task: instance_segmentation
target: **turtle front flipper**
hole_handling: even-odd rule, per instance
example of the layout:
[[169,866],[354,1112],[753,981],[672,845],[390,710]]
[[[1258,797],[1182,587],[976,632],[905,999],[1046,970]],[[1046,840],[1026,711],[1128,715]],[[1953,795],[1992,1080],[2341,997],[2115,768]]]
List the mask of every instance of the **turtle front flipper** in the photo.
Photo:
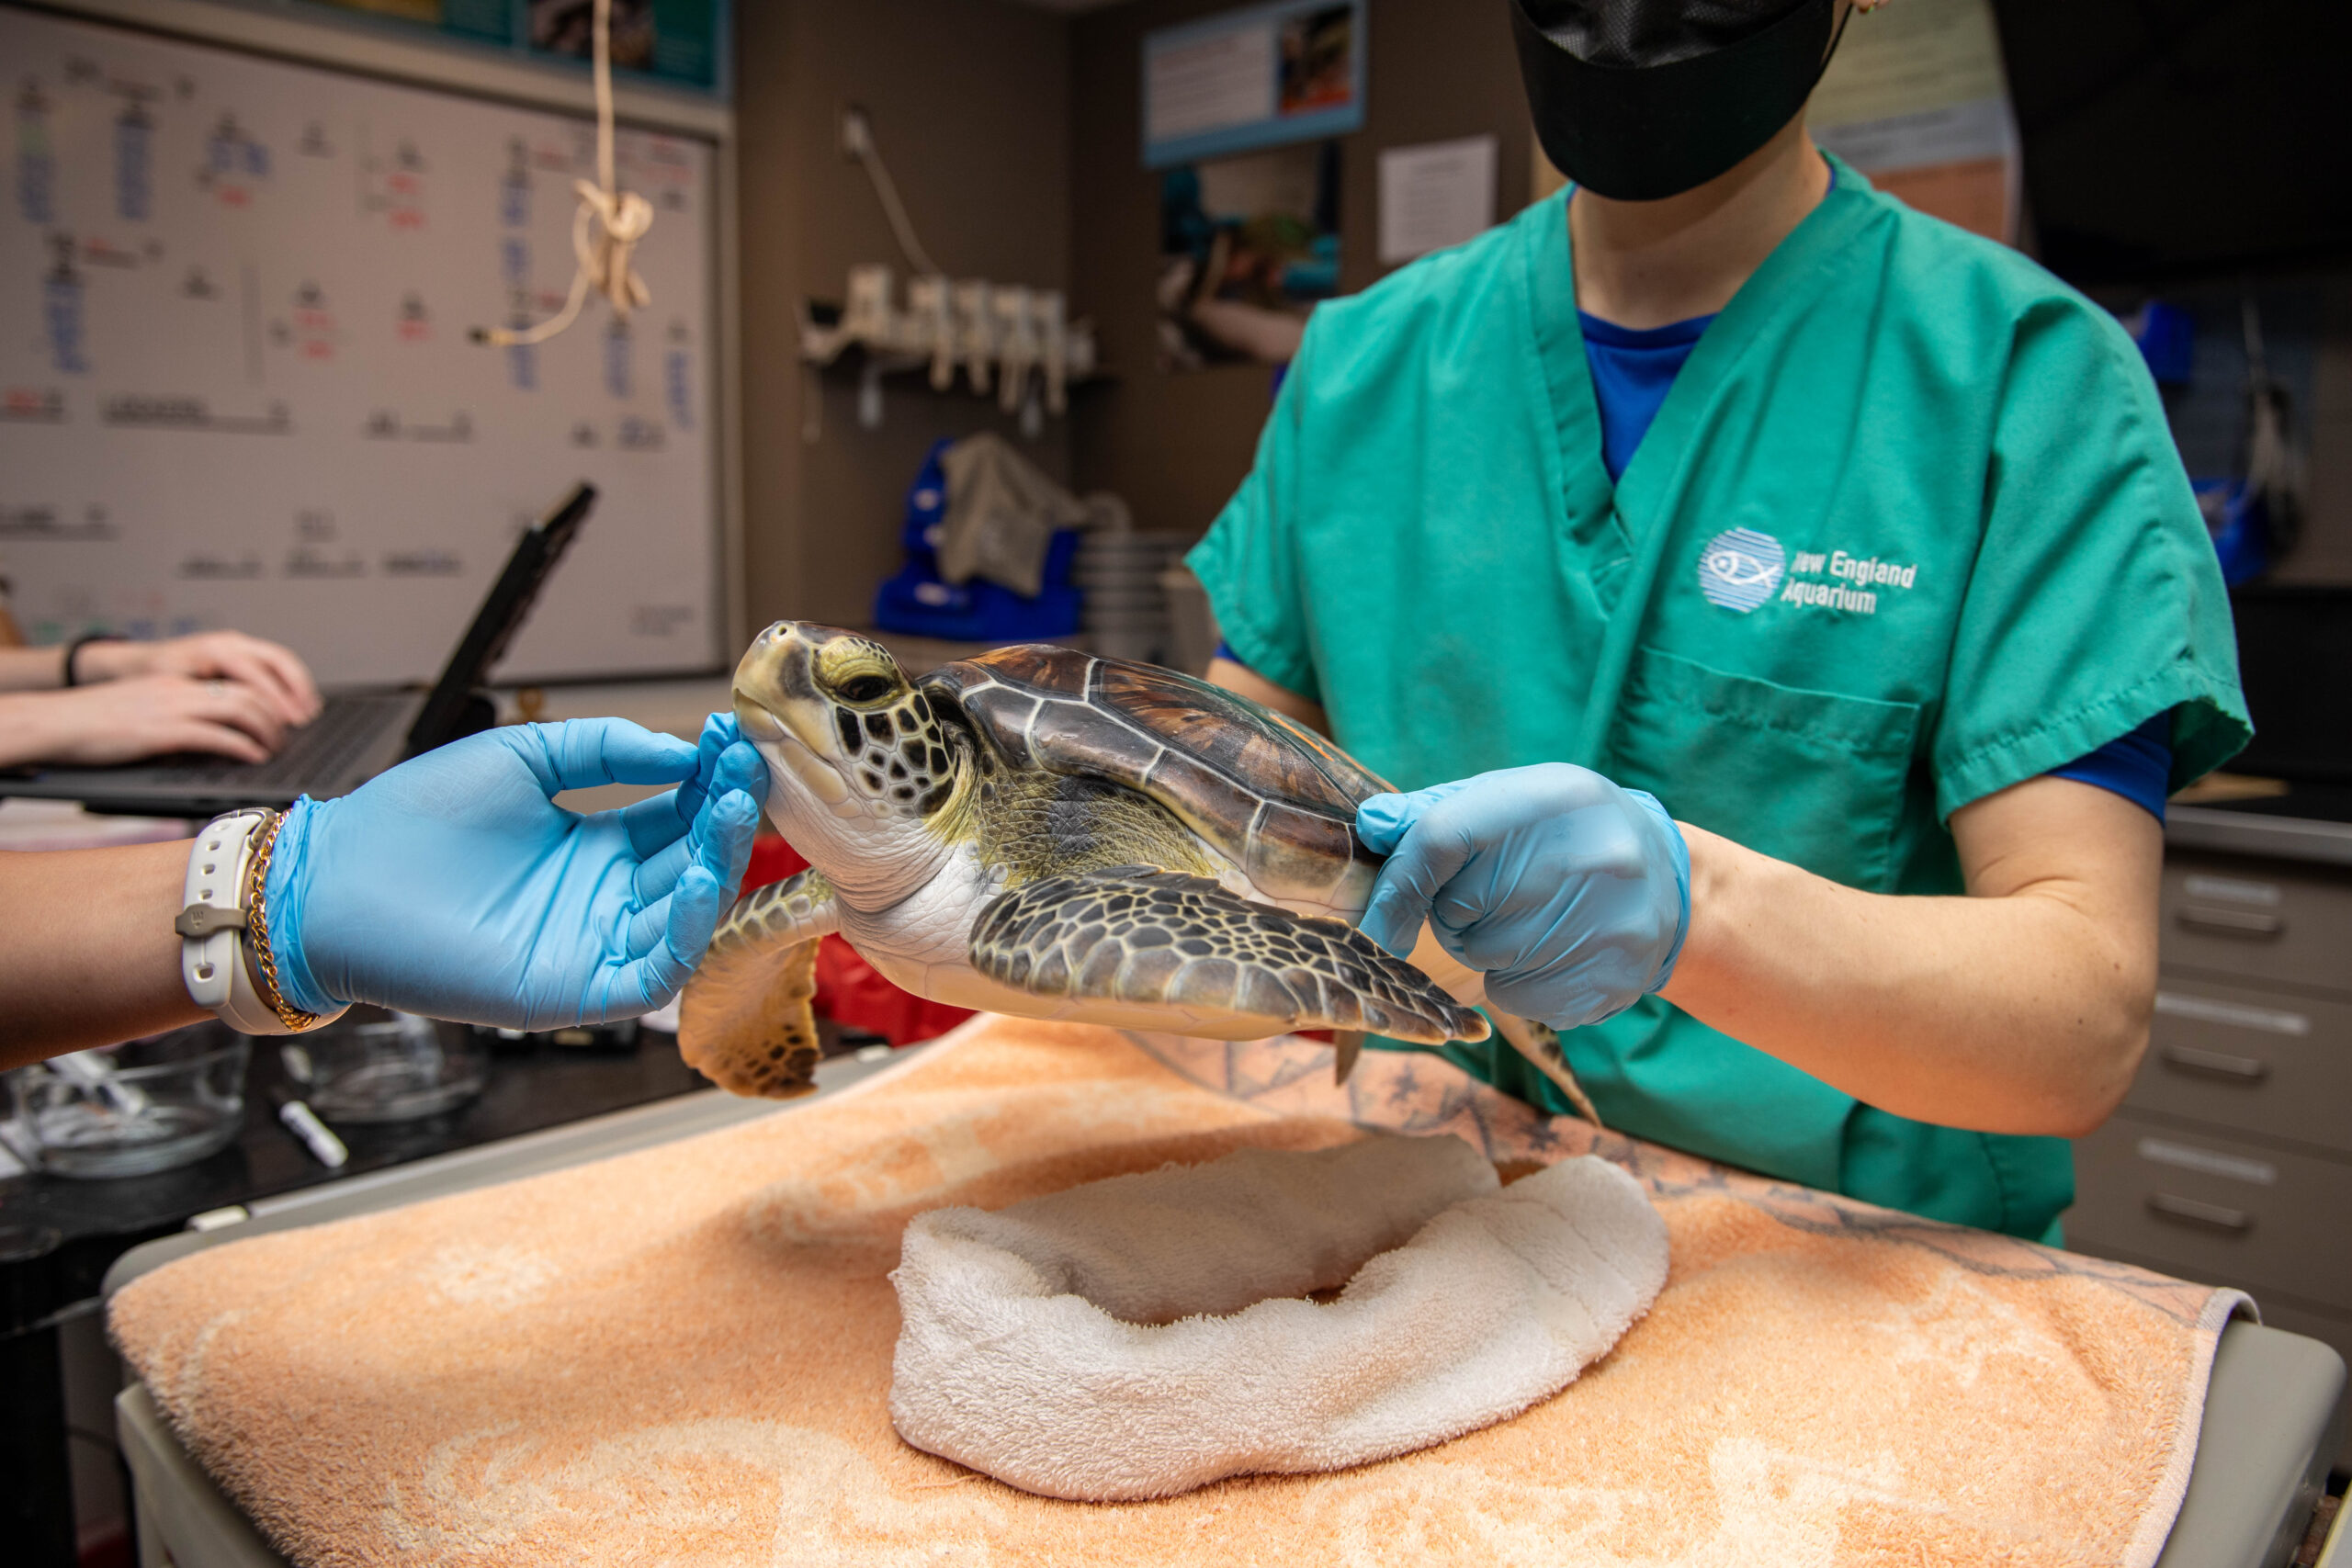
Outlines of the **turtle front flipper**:
[[1409,964],[1392,957],[1343,921],[1299,915],[1243,898],[1208,879],[1148,866],[1126,866],[1044,878],[998,897],[980,915],[971,939],[970,959],[977,972],[1003,985],[1037,995],[1166,1010],[1178,1031],[1251,1039],[1306,1027],[1373,1032],[1420,1044],[1487,1038],[1489,1026],[1479,1013],[1454,1001]]
[[813,869],[746,893],[722,918],[700,965],[684,987],[678,1041],[685,1063],[732,1094],[785,1100],[809,1092],[821,1052],[811,1006],[819,940],[839,927],[833,888]]

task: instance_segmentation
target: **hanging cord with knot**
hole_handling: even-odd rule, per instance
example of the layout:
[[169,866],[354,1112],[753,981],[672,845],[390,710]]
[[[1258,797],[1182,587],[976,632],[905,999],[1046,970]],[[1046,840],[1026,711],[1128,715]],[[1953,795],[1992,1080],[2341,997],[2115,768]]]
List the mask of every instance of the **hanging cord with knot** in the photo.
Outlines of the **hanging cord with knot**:
[[575,271],[565,304],[556,315],[528,329],[475,328],[471,335],[476,342],[503,346],[536,344],[556,336],[573,323],[592,289],[605,297],[621,321],[651,302],[650,291],[630,265],[634,247],[652,226],[653,208],[640,194],[618,190],[616,175],[615,131],[610,64],[610,0],[594,0],[593,36],[594,77],[597,116],[598,181],[575,180],[574,187],[580,198],[572,228]]

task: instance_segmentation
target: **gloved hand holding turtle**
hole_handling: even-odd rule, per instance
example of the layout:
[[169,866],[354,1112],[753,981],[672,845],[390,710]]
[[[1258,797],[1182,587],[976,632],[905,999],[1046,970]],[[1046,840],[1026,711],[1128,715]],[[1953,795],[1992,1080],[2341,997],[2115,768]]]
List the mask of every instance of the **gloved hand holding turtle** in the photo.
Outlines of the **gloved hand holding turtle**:
[[1379,874],[1361,929],[1383,948],[1400,956],[1410,952],[1425,919],[1445,951],[1485,976],[1487,997],[1498,1006],[1563,1031],[1602,1021],[1668,984],[1689,929],[1690,873],[1688,845],[1671,818],[1652,795],[1622,788],[1595,772],[1562,762],[1489,772],[1409,794],[1374,795],[1357,807],[1357,830],[1368,848],[1389,856]]
[[[291,1007],[322,1014],[349,1000],[504,1027],[537,1029],[641,1015],[666,1003],[690,975],[745,869],[766,772],[729,716],[712,716],[697,747],[616,718],[501,727],[452,743],[389,771],[345,798],[299,801],[286,818],[270,861],[265,900],[279,987]],[[613,783],[679,786],[625,808],[582,816],[553,804],[558,791]]]

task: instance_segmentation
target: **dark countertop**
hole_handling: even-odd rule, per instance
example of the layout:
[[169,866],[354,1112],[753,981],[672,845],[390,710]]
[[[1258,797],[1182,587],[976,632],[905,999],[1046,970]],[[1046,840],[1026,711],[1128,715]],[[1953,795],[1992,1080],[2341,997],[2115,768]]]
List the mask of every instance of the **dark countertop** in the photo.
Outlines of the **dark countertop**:
[[2173,848],[2262,856],[2316,864],[2352,866],[2352,785],[2294,784],[2282,795],[2203,805],[2176,805],[2166,807],[2165,843]]
[[109,1264],[131,1246],[178,1231],[196,1214],[708,1088],[707,1081],[684,1064],[670,1035],[644,1032],[634,1050],[603,1051],[543,1044],[493,1049],[489,1082],[482,1095],[454,1111],[408,1122],[337,1128],[351,1155],[340,1170],[325,1168],[277,1119],[272,1091],[284,1081],[275,1040],[255,1039],[248,1072],[244,1126],[238,1141],[199,1163],[153,1175],[107,1179],[75,1179],[31,1174],[0,1179],[0,1337],[35,1326],[73,1303],[93,1298]]

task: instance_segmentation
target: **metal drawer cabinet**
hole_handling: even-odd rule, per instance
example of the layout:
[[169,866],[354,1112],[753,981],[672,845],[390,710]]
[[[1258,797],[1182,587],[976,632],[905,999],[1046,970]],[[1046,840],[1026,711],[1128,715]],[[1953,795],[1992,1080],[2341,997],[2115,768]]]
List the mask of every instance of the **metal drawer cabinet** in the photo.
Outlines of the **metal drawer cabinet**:
[[2165,968],[2189,968],[2219,976],[2352,993],[2352,880],[2271,861],[2225,856],[2168,854],[2162,878],[2160,959]]
[[2324,1304],[2352,1301],[2352,1245],[2347,1245],[2346,1217],[2352,1213],[2352,1166],[2143,1119],[2126,1110],[2076,1145],[2079,1200],[2065,1220],[2070,1247],[2097,1256],[2110,1247],[2123,1255],[2154,1261],[2192,1279],[2240,1286],[2259,1296],[2266,1286]]
[[2352,1001],[2321,1000],[2289,993],[2222,985],[2171,974],[2160,981],[2147,1055],[2124,1102],[2128,1107],[2204,1122],[2217,1131],[2244,1132],[2352,1154]]

